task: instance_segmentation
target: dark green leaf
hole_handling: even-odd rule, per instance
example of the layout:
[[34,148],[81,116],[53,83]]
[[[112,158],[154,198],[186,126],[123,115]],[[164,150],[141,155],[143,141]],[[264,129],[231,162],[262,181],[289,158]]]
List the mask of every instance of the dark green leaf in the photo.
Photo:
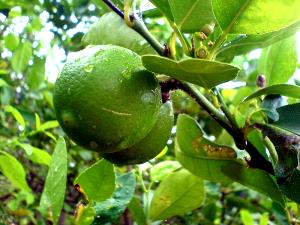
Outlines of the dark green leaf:
[[156,190],[153,197],[150,208],[150,218],[155,221],[156,220],[163,220],[176,215],[180,215],[197,208],[203,203],[205,196],[204,188],[204,184],[203,180],[195,176],[184,169],[179,171],[172,173],[161,182],[159,186]]
[[294,201],[299,204],[300,204],[300,194],[299,190],[300,180],[300,173],[299,169],[294,169],[294,171],[288,177],[279,179],[277,181],[278,184],[283,193],[290,199]]
[[176,158],[182,165],[185,168],[197,176],[201,177],[201,178],[216,182],[229,183],[232,181],[229,178],[221,173],[222,166],[230,162],[234,162],[238,163],[236,160],[236,154],[234,150],[229,147],[225,146],[217,145],[204,137],[202,132],[199,128],[199,126],[194,119],[184,114],[180,114],[177,121],[177,128],[175,148],[176,150]]
[[156,54],[155,50],[151,46],[142,36],[132,29],[128,27],[124,21],[118,15],[113,12],[105,14],[101,17],[99,21],[94,24],[83,38],[83,42],[87,44],[97,45],[110,44],[116,45],[130,49],[141,55],[148,54]]
[[172,21],[174,20],[171,9],[169,4],[169,0],[151,0],[152,3],[165,15],[168,20]]
[[266,51],[262,53],[267,55],[262,55],[263,62],[259,64],[259,69],[258,67],[259,73],[265,74],[266,80],[268,85],[271,85],[281,83],[286,83],[291,77],[294,73],[297,67],[298,55],[297,56],[296,42],[295,36],[290,37],[276,43],[269,47],[268,47]]
[[285,205],[285,202],[281,193],[278,186],[272,177],[266,172],[262,170],[249,168],[237,163],[230,163],[228,164],[223,166],[222,171],[227,176],[236,181],[271,198],[273,200],[277,202],[283,206]]
[[168,75],[180,80],[187,81],[191,83],[196,84],[209,89],[219,84],[232,80],[238,75],[239,69],[229,64],[213,61],[197,59],[186,59],[177,62],[173,60],[164,57],[152,55],[146,55],[142,57],[143,65],[149,70],[156,73]]
[[184,32],[190,33],[195,32],[199,32],[201,29],[205,24],[209,24],[214,21],[214,16],[212,11],[211,0],[201,1],[203,0],[184,0],[186,1],[178,0],[169,0],[169,2],[173,16],[174,16],[174,20],[180,30]]
[[124,212],[127,206],[130,202],[134,194],[135,186],[136,184],[135,179],[135,175],[131,172],[118,176],[117,178],[116,185],[116,189],[111,198],[106,200],[103,202],[96,202],[96,203],[94,207],[96,212],[96,217],[93,223],[93,225],[100,225],[113,222],[115,220]]
[[22,165],[16,158],[9,154],[5,152],[0,150],[0,170],[2,174],[6,176],[12,184],[14,186],[17,188],[30,192],[30,189],[27,183],[26,179],[26,175],[24,169]]
[[254,98],[264,95],[274,94],[281,95],[289,97],[296,98],[300,99],[300,87],[298,86],[286,84],[279,84],[275,85],[272,85],[268,87],[261,89],[260,89],[247,97],[244,101],[247,101]]
[[300,135],[300,103],[296,104],[295,104],[284,106],[276,109],[279,115],[279,120],[272,124],[274,125],[281,128],[289,131],[298,135]]
[[228,40],[229,38],[228,42],[223,45],[219,51],[218,59],[219,58],[227,58],[246,53],[258,48],[263,48],[268,46],[276,42],[286,38],[294,34],[299,30],[300,26],[300,22],[297,22],[293,24],[280,30],[269,33],[258,35],[229,35]]
[[12,59],[11,60],[13,70],[20,73],[24,71],[27,67],[32,55],[32,47],[30,42],[26,41],[26,42],[22,44],[14,51]]
[[67,152],[66,145],[64,139],[60,137],[53,152],[52,157],[52,161],[47,175],[43,192],[41,197],[39,209],[42,214],[46,217],[50,218],[55,225],[59,218],[64,201],[66,185],[67,171]]
[[80,190],[84,193],[89,201],[96,201],[100,202],[105,200],[111,197],[114,191],[115,187],[115,177],[114,168],[111,163],[107,161],[102,159],[85,170],[81,173],[79,175],[74,181],[74,185],[78,184],[80,186]]
[[134,197],[131,201],[128,206],[128,208],[135,222],[139,225],[147,225],[147,221],[146,216],[142,207],[138,199]]
[[295,0],[288,3],[283,0],[268,0],[264,1],[258,0],[212,0],[213,10],[217,20],[219,24],[224,31],[228,33],[241,34],[259,34],[271,32],[288,26],[299,20],[300,16],[298,10],[300,6],[300,2]]

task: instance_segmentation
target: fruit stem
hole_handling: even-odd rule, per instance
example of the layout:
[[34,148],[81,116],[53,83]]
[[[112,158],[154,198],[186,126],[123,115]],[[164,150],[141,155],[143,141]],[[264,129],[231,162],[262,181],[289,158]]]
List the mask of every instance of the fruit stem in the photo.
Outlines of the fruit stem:
[[[130,27],[139,33],[152,47],[156,50],[158,54],[163,56],[170,57],[169,51],[162,45],[158,42],[158,41],[149,31],[141,18],[136,14],[132,14],[131,16],[130,14],[131,25]],[[102,0],[108,7],[123,19],[125,20],[125,16],[123,12],[113,3],[109,0]]]

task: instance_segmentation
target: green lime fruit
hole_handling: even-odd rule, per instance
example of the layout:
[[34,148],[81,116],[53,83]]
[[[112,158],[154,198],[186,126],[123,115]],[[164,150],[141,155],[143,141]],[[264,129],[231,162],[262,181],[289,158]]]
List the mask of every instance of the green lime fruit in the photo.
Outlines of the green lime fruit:
[[74,142],[83,147],[101,153],[116,152],[129,148],[146,137],[155,124],[157,120],[161,105],[161,95],[159,85],[153,74],[145,69],[142,65],[140,56],[128,49],[121,47],[110,45],[99,45],[90,47],[78,52],[76,57],[65,64],[55,85],[54,96],[54,104],[58,121],[66,133]]
[[154,126],[147,136],[139,142],[133,146],[125,150],[113,153],[109,153],[101,154],[102,157],[109,161],[116,164],[123,165],[138,164],[143,163],[153,158],[161,152],[165,146],[170,136],[172,127],[174,122],[174,118],[173,113],[171,102],[167,102],[161,106],[161,108],[156,122]]

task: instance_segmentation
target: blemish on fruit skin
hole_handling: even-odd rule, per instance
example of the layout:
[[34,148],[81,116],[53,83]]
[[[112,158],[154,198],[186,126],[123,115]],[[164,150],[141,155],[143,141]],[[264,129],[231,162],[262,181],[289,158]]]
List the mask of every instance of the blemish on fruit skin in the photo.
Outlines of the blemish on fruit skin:
[[92,64],[87,64],[84,66],[84,70],[88,73],[91,73],[93,71],[94,67],[94,65]]
[[121,116],[132,116],[132,114],[127,113],[123,112],[119,112],[106,108],[102,107],[102,111],[103,109],[104,111],[109,112],[116,115]]
[[99,146],[98,145],[95,141],[91,141],[89,144],[91,148],[91,149],[95,149]]
[[126,79],[130,79],[131,77],[131,71],[128,67],[127,69],[123,70],[121,73],[122,76]]
[[141,97],[142,102],[147,103],[154,103],[155,99],[154,98],[154,94],[150,92],[145,92],[147,93],[144,93]]
[[67,126],[71,126],[75,124],[75,119],[72,113],[67,112],[63,112],[65,113],[62,113],[62,120],[64,125]]

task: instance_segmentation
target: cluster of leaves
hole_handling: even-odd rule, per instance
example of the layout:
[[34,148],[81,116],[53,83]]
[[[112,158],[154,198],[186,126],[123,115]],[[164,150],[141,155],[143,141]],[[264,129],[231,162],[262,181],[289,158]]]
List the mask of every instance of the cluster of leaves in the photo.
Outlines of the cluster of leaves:
[[[56,224],[72,223],[79,224],[109,224],[114,223],[131,224],[134,219],[136,224],[256,224],[267,224],[274,220],[276,224],[290,224],[291,219],[296,221],[299,216],[298,204],[300,203],[298,162],[299,156],[299,108],[300,88],[294,75],[297,68],[296,32],[300,27],[297,0],[290,4],[282,0],[270,1],[227,1],[221,0],[191,1],[172,0],[150,1],[157,7],[143,12],[149,27],[156,38],[167,43],[170,51],[169,57],[158,56],[155,51],[159,46],[145,40],[140,26],[128,27],[124,20],[113,12],[107,13],[108,9],[102,2],[97,1],[98,10],[89,10],[90,1],[38,1],[26,2],[15,0],[7,2],[0,0],[0,19],[4,17],[0,30],[0,107],[0,158],[1,184],[0,223],[17,222],[21,224],[43,224],[48,220]],[[64,48],[65,52],[80,50],[86,44],[113,44],[128,48],[140,54],[144,65],[148,70],[193,84],[191,89],[198,99],[192,99],[184,92],[178,90],[171,93],[171,98],[177,118],[176,134],[171,137],[167,148],[155,159],[145,165],[130,167],[117,167],[71,142],[66,136],[69,152],[55,118],[52,100],[52,84],[46,80],[46,58],[52,47]],[[81,43],[82,32],[78,32],[71,38],[66,33],[82,22],[89,24],[93,15],[100,13],[101,17],[84,36]],[[52,33],[53,39],[48,47],[38,35],[50,24],[48,34]],[[259,163],[254,164],[253,150],[271,165],[266,171]],[[242,133],[247,149],[242,149],[232,129]],[[227,86],[215,87],[231,80],[245,84],[234,88]],[[260,56],[250,58],[249,51],[262,48]],[[20,32],[17,28],[21,20],[28,21]],[[123,10],[123,1],[112,1]],[[47,11],[47,21],[38,15]],[[137,7],[147,1],[136,1]],[[78,191],[83,195],[80,203]],[[228,125],[222,128],[220,121]]]

